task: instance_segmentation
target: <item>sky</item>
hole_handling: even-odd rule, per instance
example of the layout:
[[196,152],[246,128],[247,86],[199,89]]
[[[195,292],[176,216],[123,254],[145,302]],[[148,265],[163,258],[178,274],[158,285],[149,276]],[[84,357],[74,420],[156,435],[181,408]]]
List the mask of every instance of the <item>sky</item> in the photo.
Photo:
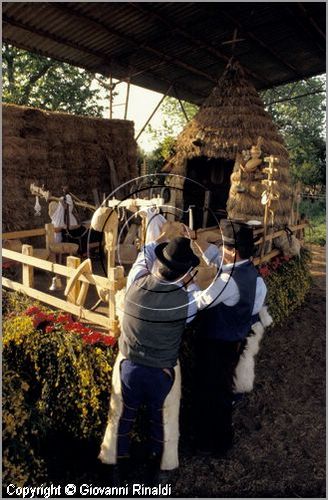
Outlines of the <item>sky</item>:
[[[139,133],[158,103],[162,99],[162,94],[136,86],[131,84],[128,109],[127,119],[135,122],[135,137]],[[115,92],[119,93],[114,99],[113,114],[113,118],[124,119],[125,104],[127,88],[127,84],[124,81],[115,87]],[[154,141],[150,135],[145,132],[139,138],[138,143],[142,149],[147,152],[153,150],[156,145],[156,141]],[[163,119],[160,107],[150,122],[153,128],[160,127]],[[109,119],[109,101],[104,90],[104,100],[103,104],[105,108],[104,117]]]

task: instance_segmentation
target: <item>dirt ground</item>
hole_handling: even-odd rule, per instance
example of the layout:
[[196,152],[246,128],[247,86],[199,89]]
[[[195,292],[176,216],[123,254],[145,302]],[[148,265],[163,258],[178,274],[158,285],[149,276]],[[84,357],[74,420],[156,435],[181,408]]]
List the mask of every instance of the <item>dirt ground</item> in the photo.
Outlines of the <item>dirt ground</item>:
[[[188,443],[188,438],[182,440],[180,452],[180,467],[171,495],[177,497],[325,497],[325,294],[325,247],[313,246],[312,274],[314,281],[305,303],[282,327],[276,327],[266,332],[256,359],[256,377],[254,391],[247,396],[243,405],[234,411],[235,445],[226,459],[196,457]],[[65,459],[59,462],[55,455],[51,478],[52,482],[65,484],[74,481],[97,485],[100,481],[96,457],[98,450],[81,450],[82,461],[77,465],[76,456],[69,457],[69,450],[65,447]],[[140,482],[141,465],[136,465],[133,480]],[[49,276],[42,284],[46,290],[50,283]]]
[[235,410],[234,419],[236,442],[227,459],[211,459],[185,455],[182,450],[180,473],[173,494],[182,497],[325,497],[325,345],[325,247],[313,246],[312,274],[314,282],[305,304],[289,320],[283,327],[278,327],[266,332],[256,362],[256,378],[254,391],[248,395],[245,405]]

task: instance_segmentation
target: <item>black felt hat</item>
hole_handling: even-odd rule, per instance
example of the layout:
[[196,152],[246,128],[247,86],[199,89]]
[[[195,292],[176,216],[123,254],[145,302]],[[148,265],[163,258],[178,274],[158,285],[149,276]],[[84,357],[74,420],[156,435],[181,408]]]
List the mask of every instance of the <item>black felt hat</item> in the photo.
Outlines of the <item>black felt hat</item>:
[[252,227],[245,223],[227,219],[222,219],[220,222],[220,228],[222,232],[222,237],[223,243],[238,249],[238,247],[244,247],[252,249],[256,240],[254,236]]
[[171,270],[185,272],[192,267],[198,266],[200,262],[199,258],[194,254],[190,246],[190,239],[182,237],[177,237],[168,243],[162,243],[157,245],[155,249],[155,254],[159,261]]

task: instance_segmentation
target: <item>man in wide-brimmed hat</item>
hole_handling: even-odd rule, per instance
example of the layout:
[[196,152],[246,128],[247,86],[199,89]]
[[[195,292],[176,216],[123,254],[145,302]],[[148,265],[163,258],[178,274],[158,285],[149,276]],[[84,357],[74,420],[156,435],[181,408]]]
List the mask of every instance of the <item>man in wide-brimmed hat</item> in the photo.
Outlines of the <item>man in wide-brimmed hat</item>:
[[214,245],[209,245],[206,241],[196,239],[197,233],[191,235],[203,253],[203,257],[207,262],[216,264],[220,269],[217,279],[203,292],[194,292],[198,309],[205,309],[202,313],[202,329],[197,350],[198,365],[197,374],[198,383],[196,420],[198,432],[198,447],[203,452],[223,455],[231,447],[233,438],[232,419],[233,379],[236,367],[247,336],[258,319],[258,315],[263,306],[266,295],[266,286],[251,261],[254,251],[254,241],[253,230],[248,224],[227,220],[221,220],[220,225],[223,245],[220,250]]
[[115,474],[125,468],[130,450],[130,433],[139,407],[144,403],[148,406],[150,413],[149,427],[150,433],[150,465],[153,470],[169,471],[178,468],[179,409],[181,385],[178,355],[181,339],[186,323],[192,319],[197,311],[192,295],[195,285],[188,285],[190,271],[199,264],[199,259],[190,248],[190,239],[183,237],[178,237],[169,242],[165,241],[164,233],[156,241],[146,245],[140,253],[129,274],[124,304],[124,311],[119,342],[119,352],[113,369],[112,388],[109,419],[99,457],[103,463],[112,465],[111,471]]

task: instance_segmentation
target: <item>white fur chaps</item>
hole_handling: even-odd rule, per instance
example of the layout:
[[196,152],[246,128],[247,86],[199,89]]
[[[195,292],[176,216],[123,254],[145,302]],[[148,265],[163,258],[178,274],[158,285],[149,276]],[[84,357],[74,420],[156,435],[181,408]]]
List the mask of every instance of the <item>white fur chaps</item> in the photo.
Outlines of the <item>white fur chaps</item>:
[[[179,429],[179,416],[181,392],[181,374],[179,362],[174,368],[175,374],[175,379],[172,387],[164,402],[163,411],[163,424],[164,438],[163,451],[161,465],[161,470],[173,470],[179,466],[178,455]],[[121,389],[120,366],[121,362],[126,358],[119,352],[114,365],[112,379],[112,388],[108,422],[102,444],[100,453],[98,457],[102,463],[111,464],[117,463],[117,445],[119,421],[123,411],[123,402]]]
[[259,351],[259,347],[266,327],[270,326],[273,321],[266,307],[263,307],[259,314],[261,320],[252,325],[252,334],[247,337],[247,342],[244,350],[241,355],[235,370],[234,381],[234,392],[237,393],[251,392],[254,386],[255,374],[255,356]]

